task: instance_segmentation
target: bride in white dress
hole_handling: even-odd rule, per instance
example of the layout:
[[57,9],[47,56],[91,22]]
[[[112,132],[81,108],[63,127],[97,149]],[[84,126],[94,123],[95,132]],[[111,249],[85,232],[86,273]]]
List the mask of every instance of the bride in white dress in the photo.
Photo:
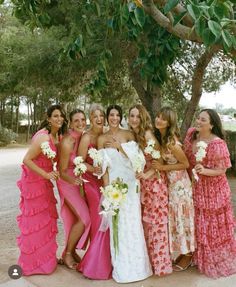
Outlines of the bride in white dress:
[[103,177],[104,183],[104,187],[119,177],[119,178],[123,179],[123,182],[128,184],[128,192],[125,200],[120,207],[118,222],[118,252],[115,252],[113,241],[112,225],[110,229],[110,242],[113,271],[112,276],[114,280],[120,283],[127,283],[142,280],[152,275],[152,271],[145,241],[141,217],[140,192],[137,193],[137,183],[133,169],[129,157],[136,154],[138,155],[138,146],[134,141],[133,134],[129,131],[118,128],[122,118],[122,111],[120,107],[116,105],[108,107],[107,112],[107,118],[109,126],[109,131],[99,137],[98,142],[98,148],[101,149],[107,165],[106,172]]

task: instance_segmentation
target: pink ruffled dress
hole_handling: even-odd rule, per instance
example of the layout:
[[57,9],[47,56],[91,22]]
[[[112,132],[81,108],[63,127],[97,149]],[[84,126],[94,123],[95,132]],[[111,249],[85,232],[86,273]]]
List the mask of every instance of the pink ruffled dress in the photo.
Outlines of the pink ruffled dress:
[[[45,179],[24,165],[22,165],[22,174],[21,178],[17,183],[20,190],[20,207],[21,213],[17,218],[18,225],[20,230],[20,234],[17,238],[17,242],[20,250],[20,255],[17,263],[21,266],[24,275],[43,274],[49,274],[53,272],[57,265],[56,253],[57,249],[56,237],[57,231],[57,219],[56,200],[53,191],[53,185],[50,180]],[[52,172],[52,161],[46,157],[43,153],[40,153],[38,157],[33,160],[38,166],[47,172]],[[39,135],[44,134],[48,134],[48,132],[44,130],[40,130],[33,137],[32,142]],[[51,139],[49,143],[52,150],[56,151],[56,148]]]
[[[141,180],[141,192],[142,214],[142,218],[145,238],[147,246],[149,256],[153,271],[154,274],[159,276],[169,274],[172,272],[172,264],[169,246],[168,225],[168,192],[167,188],[166,179],[164,173],[160,173],[161,177],[161,180],[158,179],[156,175],[155,175],[150,178],[145,180]],[[151,161],[146,158],[146,162],[145,171],[149,169],[151,165]]]
[[[208,277],[217,278],[223,276],[227,276],[236,273],[236,243],[234,231],[235,231],[235,222],[231,202],[231,191],[225,174],[217,176],[206,176],[198,174],[199,180],[194,182],[193,189],[193,196],[195,211],[195,227],[197,248],[194,254],[194,261],[201,273],[205,273]],[[229,154],[226,143],[221,139],[217,138],[208,143],[206,150],[207,153],[201,164],[206,168],[215,169],[219,168],[226,169],[231,166]],[[191,128],[188,132],[184,143],[185,151],[190,163],[191,169],[195,166],[196,162],[195,155],[193,151],[192,136],[195,129]]]
[[[80,218],[84,225],[84,231],[82,235],[77,244],[76,248],[81,249],[85,249],[86,245],[89,234],[90,226],[90,217],[88,207],[85,198],[81,196],[80,191],[80,187],[76,185],[71,184],[61,179],[57,181],[57,185],[60,197],[61,205],[61,210],[60,214],[63,221],[64,226],[65,240],[65,246],[67,245],[68,237],[71,229],[73,225],[77,222],[77,218],[67,205],[65,204],[65,200],[69,202],[73,207],[77,214]],[[70,155],[69,165],[67,171],[70,176],[75,178],[73,171],[75,167],[73,161],[77,154],[78,146],[81,138],[81,134],[71,130],[70,129],[69,134],[74,138],[75,142],[73,150]]]
[[[88,170],[82,177],[89,182],[84,182],[84,189],[89,208],[90,215],[91,219],[90,240],[90,245],[78,267],[77,270],[83,273],[83,275],[91,279],[96,279],[105,280],[111,278],[112,267],[111,263],[110,242],[110,236],[109,229],[104,232],[99,230],[101,223],[102,216],[99,214],[100,208],[100,203],[101,195],[100,188],[102,185],[102,180],[98,178],[90,172]],[[93,166],[93,161],[88,155],[85,161],[89,164]],[[88,148],[96,148],[94,145],[90,144]]]

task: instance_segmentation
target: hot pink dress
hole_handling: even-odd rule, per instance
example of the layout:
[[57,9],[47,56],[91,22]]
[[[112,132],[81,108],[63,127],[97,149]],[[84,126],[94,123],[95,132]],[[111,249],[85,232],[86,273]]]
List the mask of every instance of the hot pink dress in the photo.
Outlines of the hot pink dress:
[[[77,218],[70,209],[65,203],[65,199],[71,204],[80,218],[84,225],[84,231],[82,235],[77,244],[76,248],[81,249],[85,248],[87,240],[89,235],[90,223],[90,217],[88,207],[84,197],[82,197],[79,190],[79,186],[71,184],[61,179],[57,181],[57,185],[60,197],[61,203],[61,212],[60,214],[64,224],[65,240],[65,246],[67,245],[68,237],[72,226],[77,222]],[[75,142],[73,150],[70,155],[69,164],[67,171],[71,177],[75,177],[73,170],[75,166],[73,162],[74,159],[77,155],[78,146],[81,138],[81,134],[71,130],[70,129],[69,134],[74,138]]]
[[[111,278],[112,264],[111,266],[110,240],[109,229],[104,232],[99,230],[101,222],[101,216],[99,215],[100,207],[100,201],[101,195],[100,188],[102,185],[102,180],[93,175],[92,173],[87,171],[82,177],[88,181],[84,183],[84,188],[89,208],[90,215],[91,219],[90,240],[90,245],[81,262],[78,267],[78,271],[82,272],[84,276],[85,276],[91,279],[99,279],[103,280]],[[88,155],[85,161],[92,166],[93,162],[92,160]],[[90,143],[89,148],[95,148],[95,146]]]
[[[154,274],[158,276],[168,274],[172,272],[172,263],[170,254],[168,232],[168,192],[166,183],[166,179],[163,173],[160,173],[161,179],[159,180],[156,175],[150,178],[145,180],[141,180],[141,191],[142,215],[143,225],[146,242],[150,260]],[[149,169],[151,165],[151,161],[146,158],[146,164],[145,171]]]
[[[231,191],[225,174],[217,176],[206,176],[198,174],[199,180],[194,182],[193,189],[193,196],[195,211],[195,225],[197,248],[194,254],[194,262],[198,265],[198,269],[207,276],[215,278],[223,276],[227,276],[236,273],[236,242],[234,234],[235,224],[231,202]],[[225,169],[231,166],[229,154],[226,143],[222,139],[216,138],[209,143],[206,149],[207,153],[202,162],[203,166],[207,168],[214,169],[220,168]],[[195,156],[193,152],[192,136],[195,129],[191,128],[188,132],[184,143],[185,151],[190,163],[192,169],[196,163]]]
[[[45,179],[24,165],[22,165],[22,174],[21,178],[17,183],[21,193],[20,200],[20,207],[21,213],[17,218],[19,228],[21,233],[17,238],[17,242],[20,250],[20,255],[17,263],[21,266],[24,275],[41,274],[48,274],[54,271],[57,265],[56,253],[57,249],[56,237],[57,231],[57,219],[56,200],[53,191],[53,185],[50,180]],[[46,157],[43,153],[40,153],[38,157],[32,161],[47,172],[52,172],[52,161]],[[33,137],[32,141],[34,141],[37,136],[43,134],[48,134],[48,132],[44,130],[40,130]],[[51,139],[49,143],[52,150],[56,151],[56,148]]]

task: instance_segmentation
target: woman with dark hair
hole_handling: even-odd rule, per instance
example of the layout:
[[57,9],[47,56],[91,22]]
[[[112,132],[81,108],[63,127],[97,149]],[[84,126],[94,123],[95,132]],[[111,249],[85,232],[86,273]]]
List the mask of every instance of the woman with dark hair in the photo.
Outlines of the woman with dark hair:
[[137,177],[140,179],[141,189],[142,217],[145,237],[147,245],[149,256],[153,271],[155,275],[161,276],[172,273],[172,264],[169,246],[168,225],[168,192],[166,178],[164,172],[157,173],[151,165],[152,161],[152,156],[144,152],[148,148],[148,144],[151,140],[154,145],[154,150],[159,152],[160,146],[153,133],[153,129],[150,116],[144,106],[140,104],[132,106],[129,110],[128,121],[131,131],[133,131],[135,138],[140,148],[144,153],[146,160],[144,172],[138,173]]
[[189,162],[183,150],[180,140],[179,130],[177,124],[177,114],[171,107],[163,107],[157,114],[155,121],[155,126],[159,135],[161,146],[161,152],[164,163],[163,164],[158,161],[154,160],[151,166],[160,171],[165,171],[167,176],[168,182],[169,204],[168,215],[169,237],[170,251],[173,256],[180,255],[176,258],[173,270],[176,271],[182,271],[187,269],[191,265],[192,253],[195,249],[194,222],[194,213],[191,182],[186,169],[189,167]]
[[48,108],[47,113],[47,119],[42,123],[41,128],[32,138],[32,142],[23,160],[21,179],[17,183],[21,193],[20,207],[21,213],[17,218],[19,228],[22,233],[18,236],[17,241],[20,251],[18,262],[22,269],[24,275],[41,274],[48,274],[54,271],[57,265],[56,251],[57,251],[56,237],[57,231],[57,219],[56,200],[53,193],[53,185],[50,181],[59,179],[59,173],[55,169],[57,158],[57,146],[60,140],[60,136],[66,129],[66,125],[67,121],[63,110],[60,105],[53,105]]
[[231,202],[231,193],[225,172],[231,166],[229,153],[224,139],[224,135],[220,118],[216,111],[209,109],[204,109],[199,114],[196,120],[196,128],[190,128],[184,141],[185,151],[190,163],[191,170],[194,174],[193,195],[195,211],[195,227],[197,248],[194,254],[194,262],[200,271],[210,277],[217,278],[223,276],[227,276],[236,273],[236,242],[234,233],[235,229],[235,224]]
[[83,157],[84,160],[87,167],[87,172],[83,175],[84,183],[84,189],[91,219],[90,238],[90,244],[77,269],[78,271],[82,272],[85,277],[92,279],[98,279],[103,280],[110,279],[112,269],[111,262],[109,229],[105,232],[100,231],[99,228],[101,224],[101,218],[99,211],[101,196],[100,188],[102,185],[102,180],[98,178],[97,174],[101,173],[101,166],[96,166],[93,161],[90,155],[90,151],[97,148],[97,139],[103,132],[105,114],[101,105],[93,103],[90,107],[89,111],[90,129],[82,136],[78,150],[78,154]]
[[68,133],[63,138],[59,147],[59,164],[60,178],[57,182],[57,184],[61,202],[61,216],[64,224],[65,240],[65,248],[62,255],[62,259],[58,263],[63,263],[70,269],[76,269],[77,264],[81,261],[75,250],[76,248],[81,249],[85,249],[90,227],[90,218],[88,208],[85,199],[81,195],[79,191],[79,186],[81,183],[79,179],[75,177],[73,170],[75,167],[73,161],[76,156],[81,137],[86,127],[86,118],[84,112],[79,109],[75,109],[69,114],[70,124],[70,128]]
[[103,167],[103,182],[105,187],[114,181],[121,180],[128,185],[128,191],[124,200],[119,210],[119,215],[116,223],[112,224],[112,219],[108,218],[110,229],[110,245],[113,269],[112,276],[114,280],[120,283],[127,283],[142,280],[152,275],[152,272],[147,251],[142,224],[141,211],[140,194],[137,190],[137,182],[135,176],[135,171],[133,170],[131,156],[135,159],[143,155],[134,139],[133,132],[119,128],[122,118],[122,111],[120,107],[116,105],[108,106],[107,113],[107,118],[109,130],[98,138],[98,147],[103,155],[104,160]]

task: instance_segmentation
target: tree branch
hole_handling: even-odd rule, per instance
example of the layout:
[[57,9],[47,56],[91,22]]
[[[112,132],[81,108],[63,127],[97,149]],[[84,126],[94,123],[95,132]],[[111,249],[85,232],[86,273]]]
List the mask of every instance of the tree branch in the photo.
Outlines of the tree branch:
[[[202,40],[196,33],[193,29],[184,25],[180,24],[179,23],[174,26],[172,26],[172,24],[170,20],[156,7],[153,1],[154,0],[143,0],[143,5],[144,11],[148,14],[161,26],[167,30],[167,31],[184,40],[189,40],[195,42],[200,43],[204,42]],[[158,0],[158,4],[164,3],[166,1],[164,1],[159,2]]]

